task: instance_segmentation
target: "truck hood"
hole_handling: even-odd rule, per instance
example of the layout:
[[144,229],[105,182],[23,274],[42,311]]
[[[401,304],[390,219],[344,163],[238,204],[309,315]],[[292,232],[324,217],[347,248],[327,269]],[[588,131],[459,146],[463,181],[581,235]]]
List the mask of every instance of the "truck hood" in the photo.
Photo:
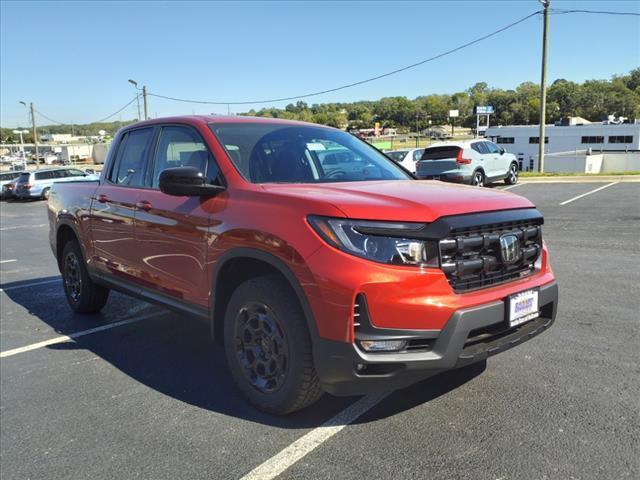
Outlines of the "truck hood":
[[262,184],[263,188],[272,194],[282,195],[296,199],[313,200],[330,203],[344,213],[347,218],[377,220],[400,221],[431,222],[442,216],[480,212],[535,207],[532,203],[523,197],[499,190],[425,180],[421,181],[383,181],[328,183],[319,185],[305,184]]

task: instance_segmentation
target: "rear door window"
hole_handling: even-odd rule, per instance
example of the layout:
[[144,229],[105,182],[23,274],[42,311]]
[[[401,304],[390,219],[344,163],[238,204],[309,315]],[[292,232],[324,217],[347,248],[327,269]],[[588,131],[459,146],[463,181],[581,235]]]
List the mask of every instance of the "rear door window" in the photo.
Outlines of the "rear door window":
[[46,172],[41,172],[35,173],[34,178],[36,180],[50,180],[50,179],[54,178],[54,173],[56,173],[52,171],[48,171]]
[[488,154],[489,150],[485,144],[487,142],[475,142],[471,144],[471,148],[475,151],[481,154]]
[[66,171],[68,176],[73,177],[79,177],[84,176],[84,172],[80,171],[82,170],[74,169],[67,169]]
[[145,128],[127,132],[121,141],[118,151],[118,155],[110,176],[110,181],[115,184],[125,186],[142,186],[144,182],[144,177],[145,165],[151,142],[153,128]]
[[491,142],[485,141],[487,142],[483,142],[490,153],[494,154],[498,154],[500,151],[498,146]]

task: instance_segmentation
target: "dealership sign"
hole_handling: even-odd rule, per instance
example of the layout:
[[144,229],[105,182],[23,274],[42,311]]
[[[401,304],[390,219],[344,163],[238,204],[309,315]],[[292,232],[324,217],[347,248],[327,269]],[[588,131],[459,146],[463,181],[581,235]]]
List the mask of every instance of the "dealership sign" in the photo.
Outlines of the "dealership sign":
[[475,109],[475,113],[479,115],[484,114],[488,115],[489,114],[493,114],[494,110],[493,106],[476,106]]

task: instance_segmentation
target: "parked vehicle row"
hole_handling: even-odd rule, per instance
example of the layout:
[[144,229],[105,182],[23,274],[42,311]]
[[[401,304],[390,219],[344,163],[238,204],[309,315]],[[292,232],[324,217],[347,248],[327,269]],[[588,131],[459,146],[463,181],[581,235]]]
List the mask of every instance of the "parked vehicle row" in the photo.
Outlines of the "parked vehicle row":
[[[326,391],[341,396],[398,388],[451,369],[463,367],[528,341],[551,326],[556,316],[558,292],[542,236],[543,216],[528,199],[507,192],[454,186],[439,182],[419,181],[372,146],[341,130],[299,122],[253,117],[192,116],[150,120],[124,127],[114,139],[99,182],[54,183],[48,203],[51,247],[62,275],[67,302],[76,313],[96,313],[103,308],[112,289],[169,307],[206,322],[213,337],[224,345],[227,363],[238,388],[257,408],[284,415],[312,404]],[[505,175],[500,165],[489,171],[488,159],[470,156],[478,145],[460,145],[454,158],[471,172],[483,165],[488,175]],[[424,151],[419,164],[439,161]]]
[[5,199],[12,198],[15,187],[15,180],[21,175],[22,171],[12,171],[8,172],[4,172],[0,173],[0,198]]
[[2,199],[16,198],[19,199],[48,199],[51,188],[54,183],[74,181],[97,181],[100,177],[92,172],[88,172],[75,168],[51,168],[32,171],[26,171],[8,172],[2,173]]
[[459,183],[469,184],[481,187],[497,181],[504,181],[509,185],[517,184],[519,169],[516,157],[493,142],[482,139],[436,143],[424,149],[407,149],[388,151],[385,154],[421,179],[428,179]]

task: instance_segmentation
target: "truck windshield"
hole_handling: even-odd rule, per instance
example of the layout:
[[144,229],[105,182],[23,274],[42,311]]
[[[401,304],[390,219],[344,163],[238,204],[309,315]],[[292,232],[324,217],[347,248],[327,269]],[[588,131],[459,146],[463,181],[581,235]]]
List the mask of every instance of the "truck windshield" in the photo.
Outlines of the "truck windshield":
[[373,147],[347,133],[327,128],[301,125],[288,125],[257,123],[216,123],[209,126],[226,150],[236,168],[244,178],[254,183],[311,183],[409,179],[409,175]]

